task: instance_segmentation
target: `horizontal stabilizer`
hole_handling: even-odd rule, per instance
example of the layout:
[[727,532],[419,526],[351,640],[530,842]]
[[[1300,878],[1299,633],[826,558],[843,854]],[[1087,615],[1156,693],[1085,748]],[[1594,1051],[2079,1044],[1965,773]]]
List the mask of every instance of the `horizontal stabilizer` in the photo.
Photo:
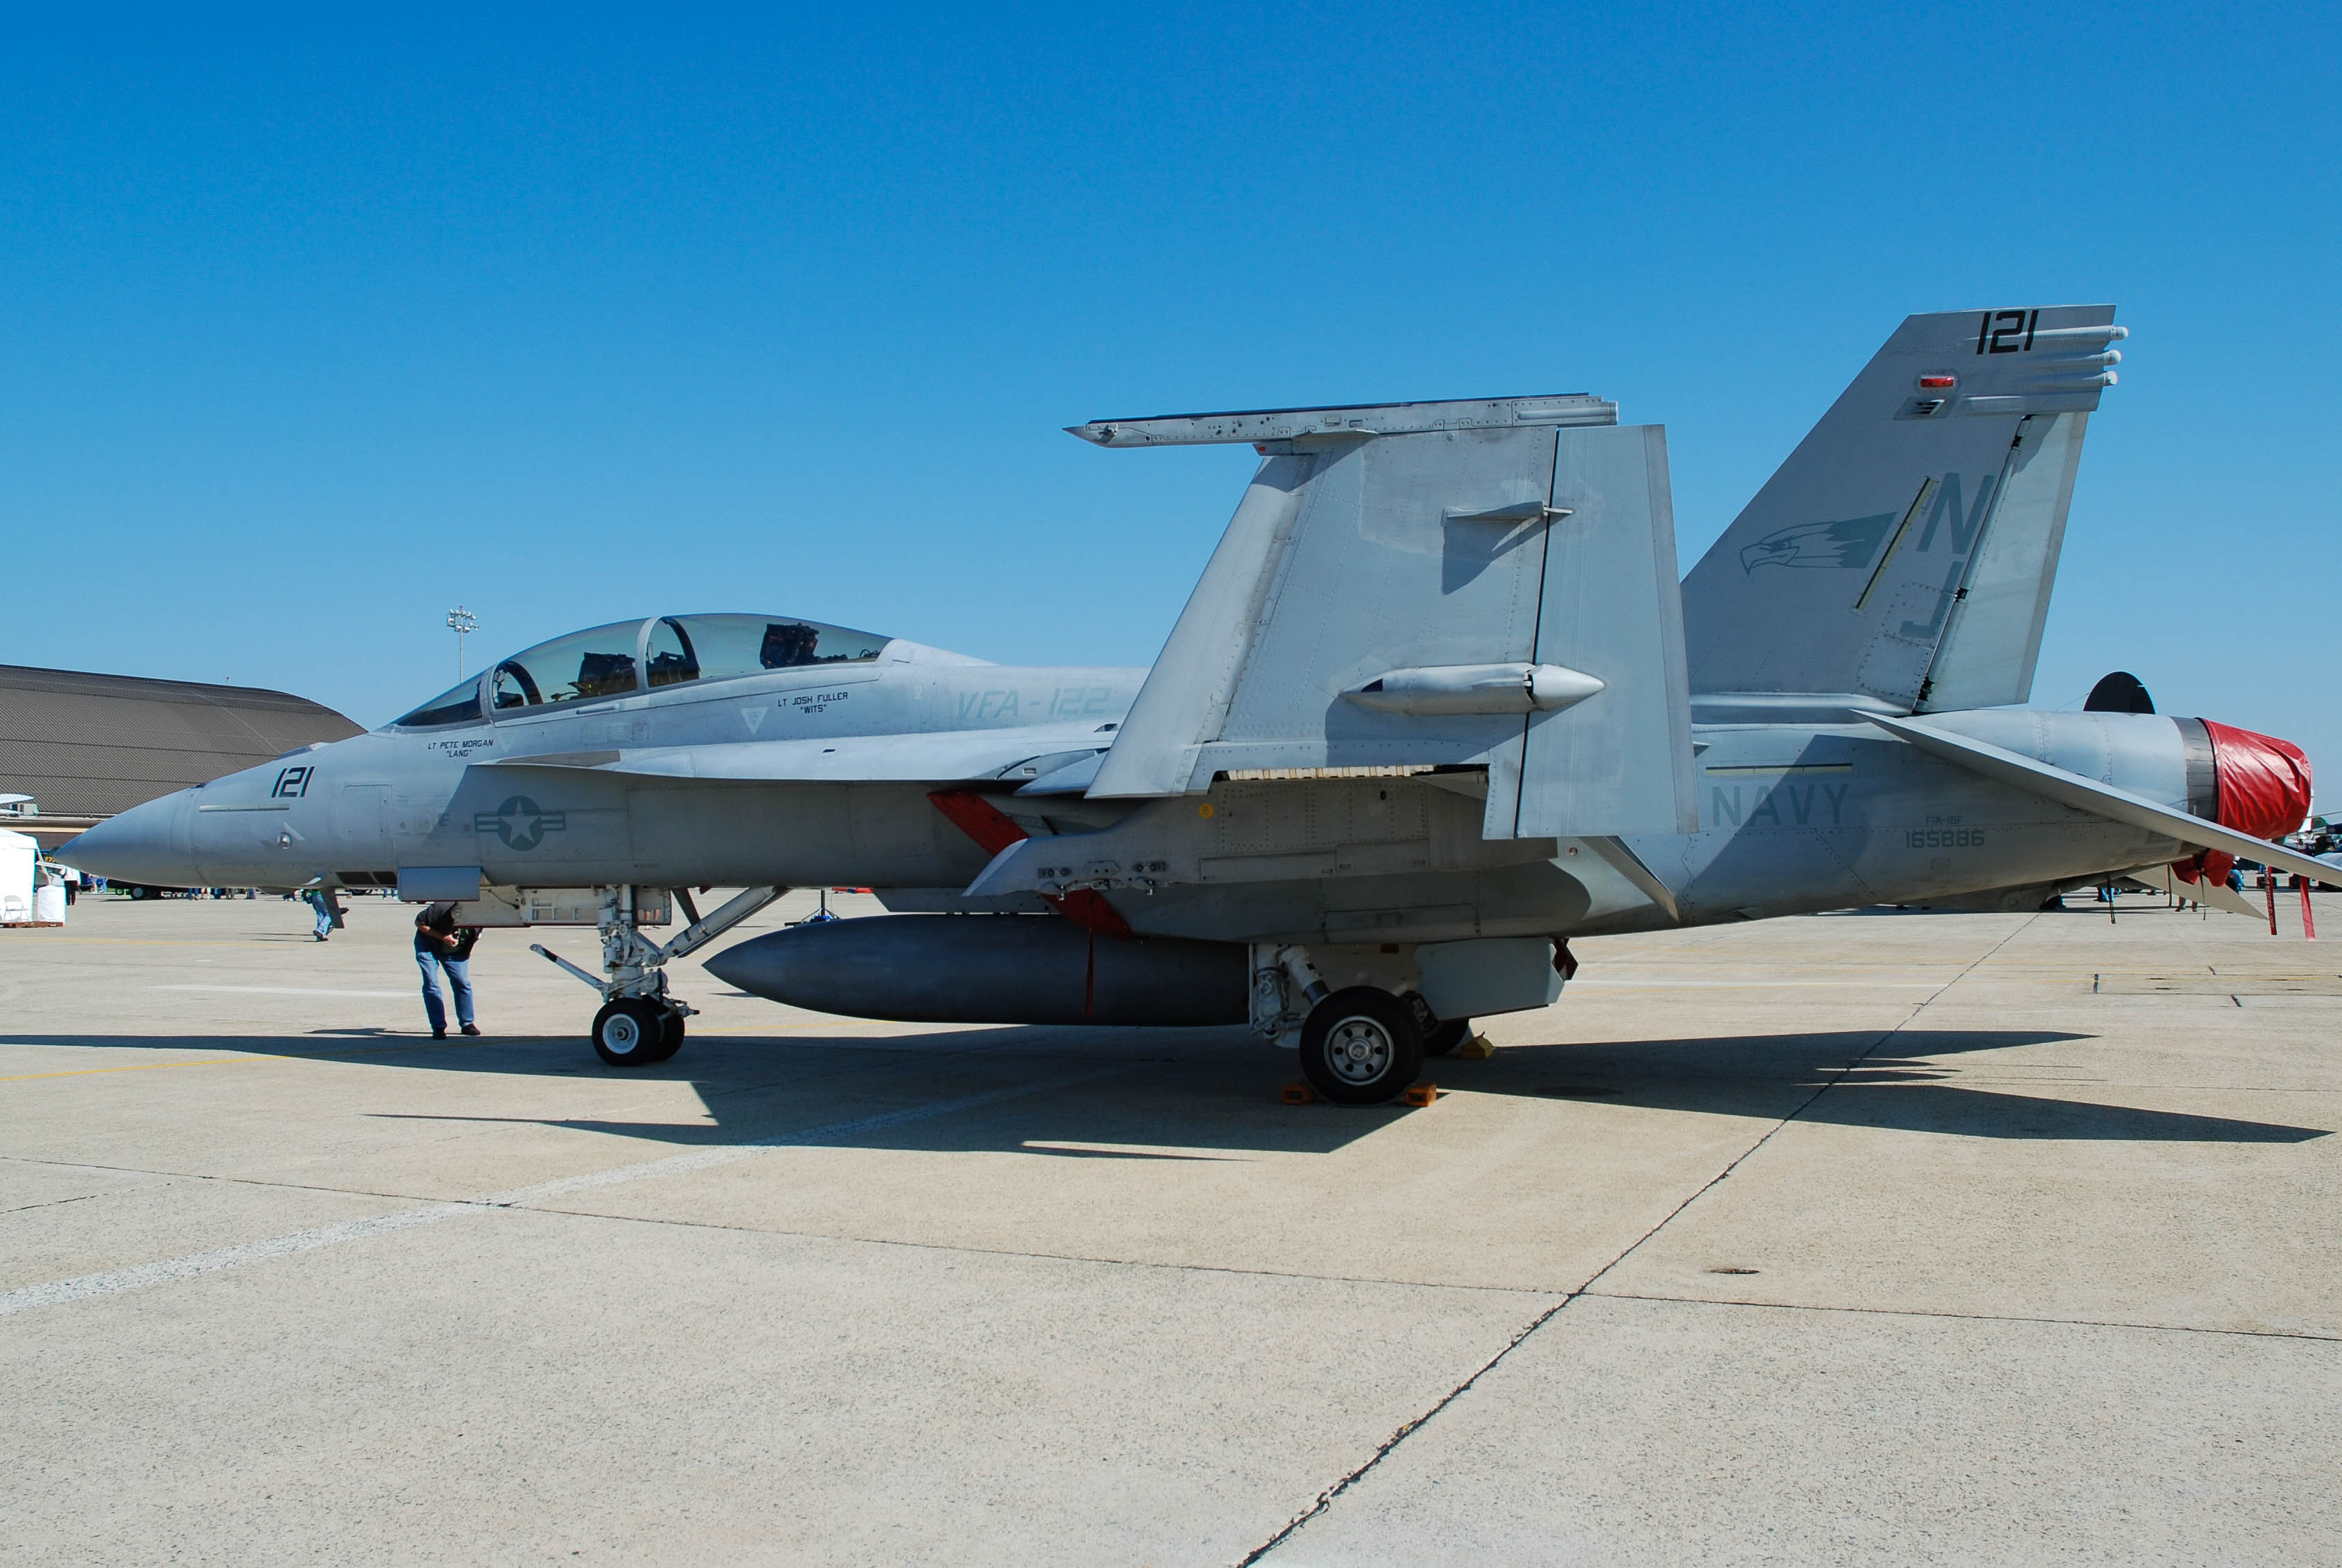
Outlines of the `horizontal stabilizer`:
[[1868,722],[1929,753],[1998,782],[2082,811],[2168,836],[2194,849],[2218,851],[2315,879],[2331,878],[2337,869],[2279,844],[2257,838],[2157,803],[2144,796],[2037,761],[2005,748],[1912,720],[1869,714]]
[[2123,874],[2124,878],[2185,900],[2189,900],[2258,921],[2266,919],[2266,912],[2221,881],[2206,876],[2193,883],[2181,879],[2167,863],[2136,868]]

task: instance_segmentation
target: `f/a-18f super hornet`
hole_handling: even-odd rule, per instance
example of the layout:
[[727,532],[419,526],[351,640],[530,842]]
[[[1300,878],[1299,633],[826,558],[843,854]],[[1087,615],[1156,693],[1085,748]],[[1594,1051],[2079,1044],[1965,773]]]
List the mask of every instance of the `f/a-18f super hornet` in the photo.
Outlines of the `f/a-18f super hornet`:
[[[1907,320],[1680,585],[1662,428],[1618,425],[1614,404],[1586,394],[1109,420],[1073,430],[1103,448],[1247,442],[1262,461],[1160,657],[1148,671],[1006,667],[782,615],[652,615],[521,652],[386,726],[137,808],[75,841],[66,858],[95,872],[157,882],[396,886],[407,899],[459,898],[476,924],[596,924],[604,995],[592,1040],[618,1065],[672,1055],[688,1013],[662,972],[794,885],[871,885],[894,914],[766,934],[710,957],[710,972],[755,994],[831,1013],[928,1022],[1252,1024],[1334,1101],[1386,1102],[1485,1015],[1550,1004],[1573,969],[1570,938],[1889,903],[2015,908],[2150,866],[2209,890],[2240,854],[2313,878],[2333,870],[2272,843],[2307,814],[2309,765],[2292,744],[2207,720],[2157,715],[2135,683],[2109,682],[2083,713],[2025,711],[2086,429],[2121,359],[2111,306],[1916,315]],[[687,890],[712,884],[747,890],[703,917]],[[658,943],[673,898],[688,924]]]

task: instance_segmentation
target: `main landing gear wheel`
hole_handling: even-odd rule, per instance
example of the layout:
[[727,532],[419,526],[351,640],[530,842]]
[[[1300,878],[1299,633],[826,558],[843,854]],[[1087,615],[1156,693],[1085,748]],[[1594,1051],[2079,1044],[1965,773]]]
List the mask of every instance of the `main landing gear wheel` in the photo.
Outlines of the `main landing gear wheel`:
[[1409,1010],[1423,1040],[1426,1054],[1446,1055],[1452,1054],[1473,1035],[1470,1020],[1441,1021],[1419,993],[1409,992],[1400,998]]
[[1337,1104],[1378,1105],[1395,1099],[1414,1082],[1422,1066],[1424,1037],[1407,1004],[1386,992],[1362,985],[1336,992],[1313,1008],[1303,1026],[1299,1054],[1303,1074],[1322,1096]]
[[[667,1045],[667,1009],[647,998],[622,997],[607,1003],[595,1017],[591,1037],[596,1052],[606,1063],[615,1066],[631,1067],[647,1065],[666,1059],[675,1048]],[[681,1044],[680,1017],[676,1019],[675,1044]]]
[[1425,1034],[1424,1047],[1426,1054],[1443,1056],[1452,1054],[1473,1035],[1473,1027],[1471,1020],[1445,1020]]

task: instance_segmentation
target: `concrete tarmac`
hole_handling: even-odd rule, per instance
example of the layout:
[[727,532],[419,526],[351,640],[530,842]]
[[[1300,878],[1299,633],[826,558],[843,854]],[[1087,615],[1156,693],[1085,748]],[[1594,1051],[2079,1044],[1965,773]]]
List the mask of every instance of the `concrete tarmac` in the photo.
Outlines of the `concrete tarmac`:
[[[65,929],[0,933],[0,1563],[2342,1563],[2342,896],[2317,945],[2230,915],[2174,914],[2138,896],[2122,909],[2001,916],[1861,913],[1582,944],[1583,973],[1556,1008],[1489,1021],[1494,1059],[1432,1063],[1445,1096],[1424,1111],[1279,1104],[1294,1061],[1235,1032],[947,1028],[827,1019],[736,994],[686,962],[673,985],[705,1012],[679,1056],[648,1071],[605,1068],[583,1039],[595,996],[497,931],[474,961],[485,1039],[427,1039],[409,952],[411,909],[366,898],[324,945],[297,904],[84,901]],[[584,960],[591,932],[535,934]],[[805,913],[797,894],[750,930]]]

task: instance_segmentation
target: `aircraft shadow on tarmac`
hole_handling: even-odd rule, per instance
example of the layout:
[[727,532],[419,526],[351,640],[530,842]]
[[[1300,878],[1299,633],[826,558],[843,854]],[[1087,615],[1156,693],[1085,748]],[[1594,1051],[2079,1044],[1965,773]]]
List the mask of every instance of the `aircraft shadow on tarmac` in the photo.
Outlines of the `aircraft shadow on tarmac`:
[[[435,1044],[409,1034],[353,1028],[273,1037],[4,1035],[0,1043],[186,1051],[251,1051],[286,1057],[512,1076],[688,1082],[709,1114],[687,1123],[624,1122],[512,1114],[508,1092],[497,1115],[375,1111],[383,1118],[556,1126],[687,1146],[786,1138],[804,1128],[814,1144],[937,1151],[1005,1151],[1066,1158],[1198,1158],[1193,1151],[1329,1153],[1371,1134],[1410,1111],[1280,1104],[1277,1086],[1299,1077],[1293,1057],[1270,1055],[1241,1031],[1008,1027],[908,1034],[695,1035],[674,1063],[628,1072],[605,1067],[575,1036],[519,1037]],[[1647,1110],[1804,1121],[1862,1128],[2018,1140],[2291,1144],[2328,1135],[2334,1130],[2113,1104],[2089,1097],[2097,1069],[2085,1057],[2092,1036],[2055,1031],[1903,1031],[1883,1044],[1868,1030],[1506,1046],[1487,1062],[1431,1058],[1423,1076],[1453,1090]],[[2078,1047],[2057,1061],[2010,1060],[2005,1069],[2027,1079],[2024,1089],[1960,1083],[1960,1055],[2070,1042]],[[991,1094],[1029,1080],[1045,1086],[957,1114],[859,1131],[838,1126],[925,1101]],[[1049,1144],[1140,1145],[1137,1149],[1046,1148]]]

